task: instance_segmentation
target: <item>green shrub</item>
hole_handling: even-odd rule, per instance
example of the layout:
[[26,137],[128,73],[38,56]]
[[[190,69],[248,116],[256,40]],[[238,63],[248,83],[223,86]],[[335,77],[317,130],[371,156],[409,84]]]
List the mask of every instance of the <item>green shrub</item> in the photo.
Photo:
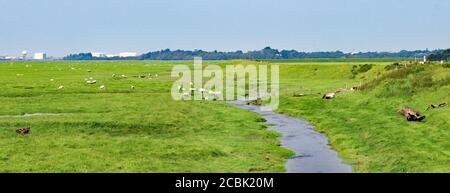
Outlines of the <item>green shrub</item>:
[[358,71],[358,73],[364,73],[372,69],[373,65],[374,64],[363,64],[365,65],[360,65]]
[[353,78],[351,79],[355,78],[358,73],[357,67],[359,67],[357,65],[353,65],[351,72],[352,76],[349,78]]
[[370,70],[371,68],[372,70],[373,64],[365,64],[363,65],[358,65],[360,66],[354,65],[353,66],[351,72],[352,76],[351,77],[352,79],[356,77],[356,75],[360,73],[364,73]]
[[389,71],[400,67],[400,64],[398,63],[395,63],[385,66],[385,70]]

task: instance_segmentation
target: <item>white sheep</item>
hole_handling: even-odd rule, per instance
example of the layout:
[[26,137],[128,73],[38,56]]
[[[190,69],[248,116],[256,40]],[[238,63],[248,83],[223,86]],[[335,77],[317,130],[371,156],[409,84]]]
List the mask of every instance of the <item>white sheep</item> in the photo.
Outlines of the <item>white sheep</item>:
[[100,87],[101,90],[104,90],[105,88],[104,84],[103,86],[102,84]]
[[87,80],[86,83],[89,84],[96,84],[96,80]]
[[58,90],[63,90],[64,88],[63,84],[62,86],[61,84],[58,88]]
[[134,90],[135,88],[134,84],[133,86],[132,84],[130,88]]
[[220,91],[210,91],[208,92],[210,96],[211,95],[213,99],[213,100],[217,100],[219,97],[221,93]]
[[332,99],[336,97],[336,93],[327,93],[323,95],[322,99]]

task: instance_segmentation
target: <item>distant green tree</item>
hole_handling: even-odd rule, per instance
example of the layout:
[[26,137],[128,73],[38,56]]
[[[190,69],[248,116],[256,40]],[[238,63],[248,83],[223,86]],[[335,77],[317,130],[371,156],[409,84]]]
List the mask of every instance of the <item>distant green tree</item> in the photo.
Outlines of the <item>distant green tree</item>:
[[348,53],[344,53],[341,51],[317,52],[301,52],[294,50],[278,50],[270,47],[266,47],[261,50],[250,51],[246,52],[239,51],[231,52],[221,52],[216,50],[209,52],[201,50],[188,51],[186,50],[173,50],[167,49],[146,53],[136,57],[130,57],[124,58],[120,57],[102,58],[94,57],[89,53],[72,54],[63,58],[66,60],[190,60],[197,56],[202,57],[206,60],[219,60],[242,59],[264,60],[271,59],[292,59],[315,58],[410,58],[428,56],[433,60],[441,59],[442,58],[441,54],[447,54],[445,58],[448,58],[448,51],[438,50],[433,51],[423,50],[409,51],[403,50],[399,52],[370,52]]
[[77,54],[70,54],[70,55],[63,58],[65,60],[92,60],[93,58],[91,53],[81,53]]
[[450,59],[450,49],[446,49],[448,50],[445,50],[439,53],[429,55],[428,58],[428,60],[433,61],[439,61],[444,60],[446,61]]

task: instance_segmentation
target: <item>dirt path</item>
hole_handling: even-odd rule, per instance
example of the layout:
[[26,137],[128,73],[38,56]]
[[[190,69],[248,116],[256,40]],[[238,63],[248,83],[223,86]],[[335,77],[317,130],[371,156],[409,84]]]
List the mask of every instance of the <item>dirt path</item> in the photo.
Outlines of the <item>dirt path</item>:
[[327,138],[322,134],[317,132],[313,129],[314,127],[304,120],[280,114],[274,112],[260,111],[258,107],[253,105],[248,105],[243,101],[228,101],[232,104],[244,109],[260,114],[266,119],[270,129],[278,132],[282,134],[281,140],[281,144],[285,147],[295,152],[295,156],[288,159],[286,167],[288,173],[349,173],[353,171],[350,165],[344,164],[335,151],[330,148]]

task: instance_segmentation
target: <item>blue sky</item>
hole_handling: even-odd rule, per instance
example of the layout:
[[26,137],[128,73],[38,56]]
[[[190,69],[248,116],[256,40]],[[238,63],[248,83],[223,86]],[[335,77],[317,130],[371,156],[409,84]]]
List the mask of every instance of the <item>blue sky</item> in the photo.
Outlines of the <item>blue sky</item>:
[[360,51],[390,51],[422,49],[450,48],[450,1],[440,0],[298,0],[121,0],[0,0],[0,55],[19,55],[22,50],[33,52],[43,51],[53,56],[63,56],[69,53],[97,51],[111,53],[126,51],[143,52],[158,50],[167,48],[174,49],[233,50],[254,50],[269,46],[280,49],[296,49],[302,51],[323,51],[342,50],[347,52]]

